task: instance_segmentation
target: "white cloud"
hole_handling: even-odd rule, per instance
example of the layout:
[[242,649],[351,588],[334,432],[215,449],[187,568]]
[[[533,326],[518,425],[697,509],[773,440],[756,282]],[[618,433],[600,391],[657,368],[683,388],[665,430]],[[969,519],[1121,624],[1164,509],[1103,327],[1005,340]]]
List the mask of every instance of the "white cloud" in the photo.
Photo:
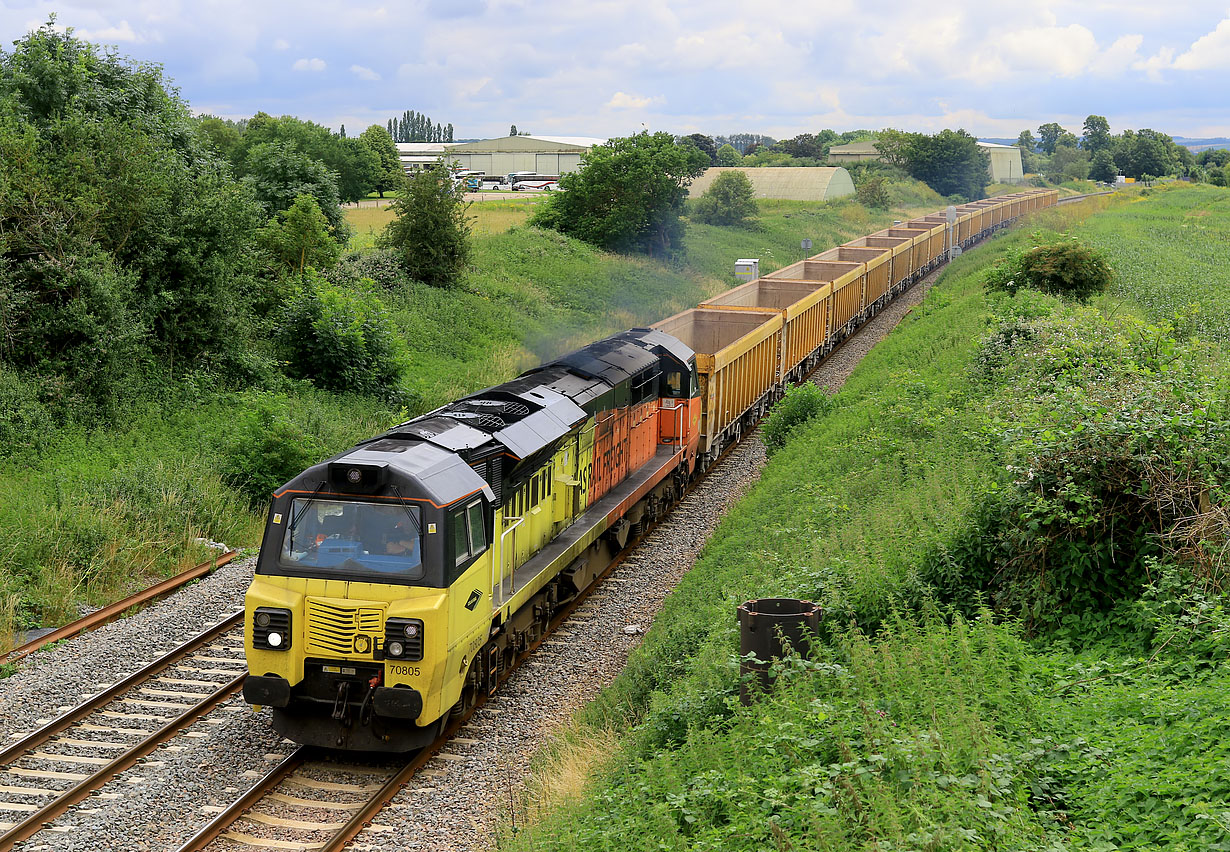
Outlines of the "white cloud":
[[105,27],[98,29],[77,29],[74,34],[79,38],[89,41],[106,44],[131,43],[144,43],[146,39],[134,32],[131,26],[127,20],[122,20],[118,25]]
[[1093,73],[1105,76],[1113,76],[1121,74],[1130,68],[1141,59],[1139,49],[1143,43],[1143,36],[1138,34],[1121,36],[1108,48],[1090,64],[1089,70]]
[[317,58],[308,59],[306,58],[300,58],[292,66],[293,71],[305,71],[318,72],[323,71],[327,68],[325,60]]
[[1059,77],[1074,77],[1083,72],[1098,55],[1099,51],[1096,39],[1089,29],[1081,25],[1074,24],[1066,27],[1042,27],[1025,29],[1005,34],[991,48],[991,53],[998,56],[1005,66],[1013,71],[1031,70],[1042,71],[1048,70]]
[[644,109],[652,105],[664,103],[662,96],[644,97],[626,93],[618,90],[604,106],[615,109]]
[[1230,17],[1220,22],[1214,30],[1198,39],[1190,48],[1174,60],[1173,67],[1182,70],[1213,70],[1230,69]]
[[349,70],[353,73],[360,79],[370,81],[377,81],[381,79],[381,75],[372,69],[367,67],[355,64],[351,66]]
[[1151,80],[1161,81],[1161,71],[1174,66],[1174,49],[1167,47],[1160,49],[1157,54],[1147,59],[1142,59],[1134,62],[1132,67],[1137,70],[1144,70]]
[[286,40],[282,38],[277,38],[272,44],[272,48],[277,51],[284,51],[290,49],[290,43]]

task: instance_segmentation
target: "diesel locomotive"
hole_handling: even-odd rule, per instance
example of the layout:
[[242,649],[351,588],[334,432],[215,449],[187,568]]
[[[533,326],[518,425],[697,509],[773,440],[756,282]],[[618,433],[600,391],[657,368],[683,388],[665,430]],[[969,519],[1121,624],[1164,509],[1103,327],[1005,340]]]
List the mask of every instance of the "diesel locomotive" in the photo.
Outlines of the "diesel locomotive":
[[598,342],[524,375],[418,417],[304,471],[275,494],[246,607],[248,675],[243,693],[247,703],[272,707],[274,728],[296,742],[343,749],[406,751],[428,744],[448,721],[494,687],[515,656],[540,637],[552,613],[589,585],[640,526],[656,518],[679,496],[696,463],[700,413],[695,354],[673,336],[639,328]]

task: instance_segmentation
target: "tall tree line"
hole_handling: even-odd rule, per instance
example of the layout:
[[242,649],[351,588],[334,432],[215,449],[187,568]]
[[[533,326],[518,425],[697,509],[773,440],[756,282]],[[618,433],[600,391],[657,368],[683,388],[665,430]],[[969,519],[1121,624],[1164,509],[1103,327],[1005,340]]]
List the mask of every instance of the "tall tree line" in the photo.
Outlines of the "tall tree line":
[[453,124],[433,123],[430,117],[408,109],[400,117],[388,119],[386,129],[395,142],[453,142]]

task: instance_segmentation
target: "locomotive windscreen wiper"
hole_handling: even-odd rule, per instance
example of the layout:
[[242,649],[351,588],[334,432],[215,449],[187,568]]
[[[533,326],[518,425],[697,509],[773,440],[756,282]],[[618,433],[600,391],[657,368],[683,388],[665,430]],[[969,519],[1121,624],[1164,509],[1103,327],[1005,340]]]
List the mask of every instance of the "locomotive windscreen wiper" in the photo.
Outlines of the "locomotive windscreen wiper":
[[[290,551],[294,552],[294,535],[298,525],[304,514],[314,501],[319,493],[326,483],[326,481],[322,479],[316,488],[305,502],[303,506],[297,513],[293,513],[288,528],[288,534],[289,538],[287,546]],[[297,501],[293,501],[292,508]]]
[[395,484],[391,486],[393,491],[397,496],[400,503],[407,516],[413,525],[416,536],[421,536],[421,528],[418,520],[415,514],[412,510],[413,508],[403,496],[398,486]]

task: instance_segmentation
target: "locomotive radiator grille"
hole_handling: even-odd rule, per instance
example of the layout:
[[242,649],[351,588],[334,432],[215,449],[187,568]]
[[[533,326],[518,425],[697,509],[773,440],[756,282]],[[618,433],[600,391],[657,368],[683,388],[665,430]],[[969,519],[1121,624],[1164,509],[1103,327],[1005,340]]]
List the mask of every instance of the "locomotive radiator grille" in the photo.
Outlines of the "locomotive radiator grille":
[[[341,605],[308,598],[306,611],[307,619],[306,641],[308,653],[354,656],[369,656],[377,637],[383,636],[384,612],[383,606]],[[356,647],[356,637],[362,635],[369,637],[366,653]]]

